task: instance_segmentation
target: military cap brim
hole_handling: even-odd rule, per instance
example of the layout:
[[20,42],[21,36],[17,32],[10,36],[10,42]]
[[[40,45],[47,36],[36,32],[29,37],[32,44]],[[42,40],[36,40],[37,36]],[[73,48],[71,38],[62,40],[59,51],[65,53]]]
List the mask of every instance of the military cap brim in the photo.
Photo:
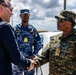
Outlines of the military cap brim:
[[65,19],[65,17],[61,15],[57,15],[59,16],[55,16],[55,18],[58,18]]

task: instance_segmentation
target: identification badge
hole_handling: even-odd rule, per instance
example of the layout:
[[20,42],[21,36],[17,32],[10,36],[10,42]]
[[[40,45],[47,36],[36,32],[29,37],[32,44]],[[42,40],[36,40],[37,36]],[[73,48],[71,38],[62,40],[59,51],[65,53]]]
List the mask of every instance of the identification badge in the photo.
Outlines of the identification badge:
[[60,49],[58,47],[55,52],[55,55],[58,56],[60,55]]
[[28,38],[24,38],[24,42],[28,42]]

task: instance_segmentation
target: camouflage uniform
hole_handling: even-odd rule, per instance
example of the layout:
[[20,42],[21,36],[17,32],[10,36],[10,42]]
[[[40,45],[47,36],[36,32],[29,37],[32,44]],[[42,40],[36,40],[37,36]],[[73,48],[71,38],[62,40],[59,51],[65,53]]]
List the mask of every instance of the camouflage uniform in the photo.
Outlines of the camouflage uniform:
[[[15,30],[17,37],[18,44],[21,52],[25,57],[29,58],[29,56],[34,55],[32,54],[37,55],[38,51],[40,50],[42,46],[41,45],[41,39],[36,29],[31,25],[30,24],[26,27],[22,26],[22,24],[20,24],[16,26],[15,29]],[[17,66],[13,64],[13,75],[22,75],[23,70],[21,69],[23,68],[20,68]],[[27,73],[27,71],[24,72],[28,74],[26,75],[33,75],[34,74],[34,70],[32,71],[31,71]]]
[[[42,56],[40,58],[42,59],[38,59],[39,61],[37,65],[38,66],[39,66],[46,63],[47,62],[49,62],[49,75],[76,75],[76,29],[73,28],[72,32],[67,36],[66,37],[62,34],[59,34],[53,37],[49,43],[49,45],[48,43],[44,49],[43,48]],[[74,15],[70,15],[72,14],[71,11],[69,15],[68,11],[62,11],[59,16],[56,16],[56,18],[58,18],[63,17],[64,18],[62,15],[65,15],[69,21],[69,17],[73,18],[74,20],[75,15],[74,17],[75,13]]]
[[65,37],[62,35],[62,37],[60,33],[59,35],[53,37],[48,45],[43,49],[42,56],[40,61],[41,65],[47,62],[49,62],[49,74],[52,75],[72,75],[70,74],[76,75],[76,30],[73,30],[73,31],[69,36]]

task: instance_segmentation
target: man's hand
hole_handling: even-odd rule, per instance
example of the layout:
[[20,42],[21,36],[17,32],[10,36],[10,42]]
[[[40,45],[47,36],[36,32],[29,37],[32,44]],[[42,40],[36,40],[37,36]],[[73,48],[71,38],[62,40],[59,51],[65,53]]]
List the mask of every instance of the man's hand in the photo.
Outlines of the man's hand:
[[32,56],[28,56],[30,57],[28,58],[33,60],[35,57],[35,55],[31,55]]
[[29,71],[33,69],[35,64],[35,61],[30,59],[31,62],[30,67],[27,68],[27,71]]

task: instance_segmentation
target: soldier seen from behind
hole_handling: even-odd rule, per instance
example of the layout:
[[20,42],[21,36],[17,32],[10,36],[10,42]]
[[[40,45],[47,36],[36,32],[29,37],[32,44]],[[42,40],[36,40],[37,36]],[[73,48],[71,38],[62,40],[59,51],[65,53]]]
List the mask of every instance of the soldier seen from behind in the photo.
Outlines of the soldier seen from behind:
[[10,24],[7,22],[10,22],[10,17],[14,14],[12,12],[12,8],[11,3],[7,0],[0,0],[0,75],[12,75],[12,69],[11,62],[23,68],[24,70],[29,69],[30,70],[34,68],[34,64],[35,62],[33,60],[25,58],[19,51],[18,45],[16,39],[14,31]]

